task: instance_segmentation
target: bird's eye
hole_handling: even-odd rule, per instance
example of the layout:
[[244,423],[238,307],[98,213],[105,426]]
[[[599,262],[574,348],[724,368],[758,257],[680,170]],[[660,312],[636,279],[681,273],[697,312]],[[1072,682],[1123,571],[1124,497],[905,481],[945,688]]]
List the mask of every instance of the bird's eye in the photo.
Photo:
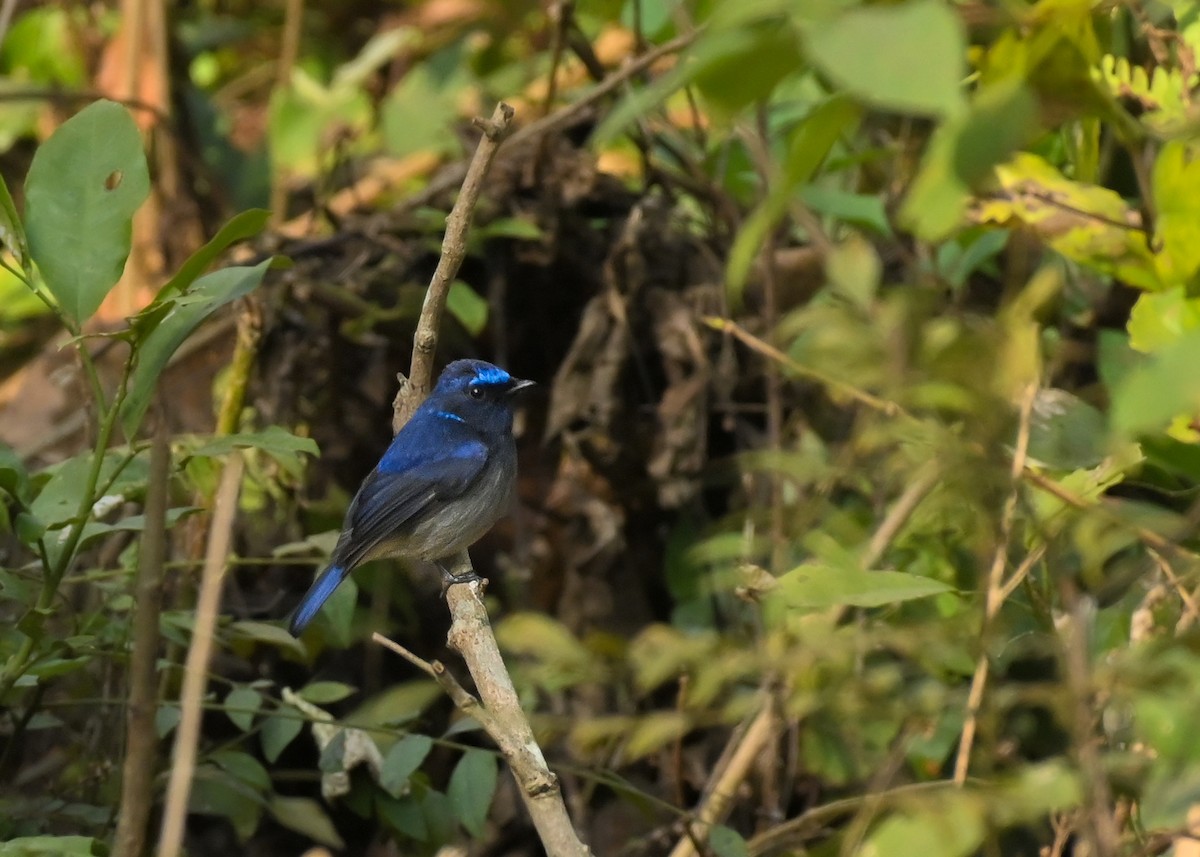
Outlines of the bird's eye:
[[479,399],[483,398],[484,392],[482,388],[477,386],[472,386],[468,388],[468,390],[470,396],[475,399]]

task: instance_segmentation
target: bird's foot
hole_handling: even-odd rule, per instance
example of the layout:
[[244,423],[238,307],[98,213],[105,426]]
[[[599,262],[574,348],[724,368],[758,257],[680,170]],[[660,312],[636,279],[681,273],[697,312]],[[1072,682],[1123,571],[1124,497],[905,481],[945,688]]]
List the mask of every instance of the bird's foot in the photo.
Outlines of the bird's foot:
[[447,591],[451,585],[468,583],[476,581],[484,582],[485,579],[480,576],[471,568],[460,574],[455,574],[443,565],[438,563],[438,567],[442,574],[442,585],[440,595],[443,600],[445,600]]

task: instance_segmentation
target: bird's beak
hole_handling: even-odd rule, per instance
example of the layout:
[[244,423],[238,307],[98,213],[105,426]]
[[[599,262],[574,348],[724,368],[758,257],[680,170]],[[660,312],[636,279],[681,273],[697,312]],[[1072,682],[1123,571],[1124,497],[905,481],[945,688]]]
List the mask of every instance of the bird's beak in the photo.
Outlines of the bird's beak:
[[506,393],[511,396],[521,390],[535,385],[537,383],[531,380],[513,378]]

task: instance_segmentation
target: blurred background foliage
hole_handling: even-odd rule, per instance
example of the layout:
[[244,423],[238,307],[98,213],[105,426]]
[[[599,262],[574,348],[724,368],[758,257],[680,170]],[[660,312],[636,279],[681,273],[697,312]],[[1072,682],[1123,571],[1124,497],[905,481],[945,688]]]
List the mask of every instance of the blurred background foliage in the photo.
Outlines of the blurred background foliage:
[[[458,714],[431,681],[369,642],[374,630],[445,661],[446,610],[427,574],[376,562],[346,583],[301,642],[281,622],[331,549],[348,499],[387,442],[392,399],[466,155],[498,98],[517,108],[517,128],[489,177],[440,346],[440,357],[485,356],[542,385],[519,416],[522,471],[517,509],[475,549],[509,665],[582,835],[597,854],[1194,855],[1200,850],[1199,635],[1200,319],[1199,3],[1095,2],[520,0],[16,3],[0,46],[0,171],[14,199],[0,199],[0,737],[0,854],[105,854],[130,799],[159,817],[209,518],[223,459],[242,454],[246,464],[190,807],[188,854],[430,854],[457,842],[474,854],[540,853],[511,783],[473,721]],[[154,683],[157,762],[144,794],[121,793],[139,591],[154,481],[148,425],[170,433],[165,583]]]

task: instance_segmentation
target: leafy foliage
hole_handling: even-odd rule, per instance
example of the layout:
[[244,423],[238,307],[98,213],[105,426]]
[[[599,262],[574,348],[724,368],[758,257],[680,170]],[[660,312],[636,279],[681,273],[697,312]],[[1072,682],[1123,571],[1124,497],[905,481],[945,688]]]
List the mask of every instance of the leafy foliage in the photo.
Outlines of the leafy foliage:
[[[444,218],[431,165],[460,153],[459,122],[504,96],[525,121],[555,113],[559,131],[505,148],[470,248],[472,262],[450,292],[442,352],[491,349],[537,371],[551,392],[527,414],[549,443],[526,448],[520,534],[496,593],[497,633],[551,766],[570,779],[577,820],[600,853],[638,852],[693,835],[717,855],[799,852],[860,854],[1141,853],[1178,843],[1200,804],[1200,761],[1187,729],[1198,707],[1196,658],[1200,184],[1196,132],[1197,5],[1190,0],[1135,6],[1052,2],[1005,8],[927,0],[842,4],[621,2],[581,4],[556,25],[529,4],[494,4],[449,24],[428,0],[365,41],[330,10],[310,10],[299,56],[274,85],[253,83],[266,12],[236,5],[222,30],[206,8],[180,11],[189,96],[211,181],[235,199],[311,194],[337,235],[292,249],[303,268],[267,299],[265,352],[241,432],[176,434],[169,526],[183,530],[210,504],[221,457],[245,453],[249,465],[236,541],[255,577],[223,618],[191,808],[242,844],[277,833],[347,851],[378,835],[413,853],[524,832],[505,812],[510,784],[468,717],[450,717],[434,682],[343,657],[391,614],[421,652],[439,646],[443,614],[386,569],[366,568],[336,594],[302,643],[282,631],[286,563],[316,563],[330,551],[367,423],[343,409],[390,383],[398,357],[379,343],[408,340]],[[103,100],[79,111],[39,145],[17,200],[0,184],[0,229],[6,273],[38,311],[0,309],[0,330],[53,312],[84,367],[93,445],[53,464],[0,447],[0,528],[13,548],[0,561],[0,703],[8,713],[0,775],[25,764],[24,741],[80,747],[83,733],[113,728],[111,715],[79,712],[120,684],[130,628],[149,469],[140,426],[174,356],[202,325],[266,280],[270,259],[210,270],[235,243],[255,237],[269,217],[257,209],[232,217],[126,323],[104,333],[125,356],[112,386],[95,371],[93,317],[125,268],[134,213],[151,188],[141,135],[126,109]],[[1,853],[105,853],[117,757],[98,775],[69,764],[38,796],[4,794]],[[76,87],[86,77],[73,10],[25,10],[0,51],[6,75]],[[178,725],[177,668],[195,627],[184,583],[161,619],[159,736]],[[673,50],[566,118],[587,76],[620,75],[623,62],[675,40]],[[683,832],[718,776],[735,779],[727,813]],[[28,110],[0,110],[0,148],[41,132]],[[377,208],[362,224],[337,205],[348,182]],[[371,183],[381,162],[401,178],[370,200]],[[314,472],[315,436],[338,473]],[[251,110],[259,136],[230,130]],[[410,182],[427,182],[418,206],[405,201]]]

